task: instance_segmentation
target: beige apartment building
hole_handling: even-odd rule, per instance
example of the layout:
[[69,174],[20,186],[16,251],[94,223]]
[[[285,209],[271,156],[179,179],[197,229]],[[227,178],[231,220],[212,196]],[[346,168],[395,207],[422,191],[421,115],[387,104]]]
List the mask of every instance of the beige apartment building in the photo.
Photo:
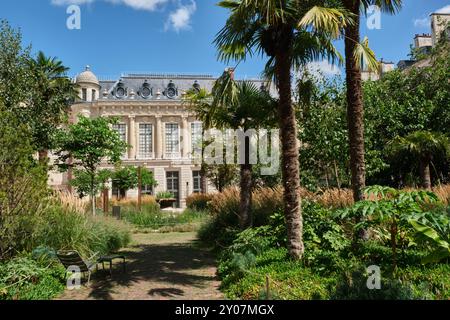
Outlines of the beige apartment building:
[[[216,79],[208,75],[127,74],[116,80],[100,80],[87,66],[86,70],[78,75],[75,80],[79,90],[79,101],[71,106],[71,121],[76,121],[79,114],[88,117],[116,117],[121,120],[114,128],[131,147],[123,156],[122,165],[127,166],[142,166],[153,172],[158,185],[154,188],[143,186],[143,194],[155,194],[161,191],[170,191],[178,198],[177,206],[182,208],[186,205],[185,200],[191,193],[201,192],[200,173],[200,165],[193,160],[193,150],[199,146],[195,143],[201,142],[202,130],[202,124],[183,102],[183,97],[189,89],[198,90],[202,88],[210,91]],[[55,189],[67,189],[69,185],[69,177],[67,173],[52,172],[49,182]],[[110,196],[116,196],[118,191],[111,181],[110,190]],[[137,197],[137,190],[128,190],[126,197]],[[264,83],[259,80],[252,80],[263,89]],[[211,192],[216,189],[209,183],[206,192]],[[102,168],[113,168],[105,163]]]

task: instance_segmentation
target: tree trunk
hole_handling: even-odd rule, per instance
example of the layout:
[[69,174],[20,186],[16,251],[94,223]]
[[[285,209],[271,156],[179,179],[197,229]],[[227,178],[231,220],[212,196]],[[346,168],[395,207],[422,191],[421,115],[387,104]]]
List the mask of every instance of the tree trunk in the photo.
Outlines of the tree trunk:
[[252,166],[250,163],[250,137],[245,137],[244,146],[245,150],[244,159],[244,163],[240,165],[240,201],[239,216],[240,227],[243,231],[252,225],[251,213],[253,181],[252,180]]
[[47,164],[48,160],[48,150],[44,149],[45,150],[39,150],[38,153],[38,157],[39,163],[43,164]]
[[364,138],[364,117],[363,108],[362,89],[361,70],[354,58],[353,54],[357,45],[360,41],[359,29],[360,23],[360,0],[344,0],[345,8],[355,15],[355,24],[346,27],[345,32],[346,79],[347,89],[347,111],[350,157],[351,179],[355,202],[364,200],[364,195],[363,190],[365,187],[365,161]]
[[427,157],[425,157],[421,159],[420,164],[420,173],[422,185],[423,188],[430,190],[431,188],[431,182],[430,163],[430,159]]
[[279,49],[275,56],[276,62],[276,70],[277,84],[279,93],[278,116],[281,137],[282,157],[282,172],[284,192],[284,212],[286,221],[287,235],[287,245],[290,256],[295,259],[300,259],[304,252],[304,247],[302,237],[303,228],[301,210],[301,202],[299,190],[299,146],[297,134],[297,124],[291,96],[291,62],[293,30],[290,28],[282,28],[285,30],[281,30],[282,38]]
[[94,180],[95,182],[95,176],[93,175],[91,175],[90,187],[91,205],[91,212],[94,217],[96,215],[95,200],[95,185]]
[[341,182],[339,176],[339,171],[337,165],[336,160],[333,161],[334,166],[334,170],[337,186],[339,190],[340,193],[341,187]]
[[242,230],[244,230],[252,225],[251,211],[252,201],[252,189],[253,185],[252,180],[252,164],[241,164],[240,173],[240,210],[239,214],[240,226]]

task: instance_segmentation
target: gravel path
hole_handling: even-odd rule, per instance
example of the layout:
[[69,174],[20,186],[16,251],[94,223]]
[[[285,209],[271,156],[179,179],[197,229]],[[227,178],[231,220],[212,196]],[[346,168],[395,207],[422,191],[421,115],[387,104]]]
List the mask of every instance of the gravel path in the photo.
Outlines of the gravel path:
[[215,260],[208,251],[200,248],[195,243],[196,233],[171,233],[157,234],[134,234],[132,246],[121,251],[127,256],[127,272],[123,273],[121,269],[121,263],[118,259],[115,263],[112,278],[100,268],[100,272],[94,273],[89,287],[84,286],[78,290],[66,291],[57,299],[66,300],[87,300],[91,299],[118,300],[157,300],[178,299],[199,300],[224,299],[218,288],[220,284],[216,276]]

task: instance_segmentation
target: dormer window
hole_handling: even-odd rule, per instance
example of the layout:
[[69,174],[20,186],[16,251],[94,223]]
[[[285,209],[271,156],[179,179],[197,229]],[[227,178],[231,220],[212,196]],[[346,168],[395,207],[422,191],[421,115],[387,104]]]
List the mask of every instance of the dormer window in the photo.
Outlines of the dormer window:
[[176,97],[178,93],[174,83],[171,80],[166,90],[166,96],[170,99],[172,99]]
[[115,96],[120,99],[124,98],[126,94],[126,89],[124,88],[124,84],[120,81],[118,84],[116,89],[115,90]]
[[151,97],[152,95],[152,88],[151,90],[150,85],[146,79],[145,81],[141,88],[139,93],[142,98],[147,99]]

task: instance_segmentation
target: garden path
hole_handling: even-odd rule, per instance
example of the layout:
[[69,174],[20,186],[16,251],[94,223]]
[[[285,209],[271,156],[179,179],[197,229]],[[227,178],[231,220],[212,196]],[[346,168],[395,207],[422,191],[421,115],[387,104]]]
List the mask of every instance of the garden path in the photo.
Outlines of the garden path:
[[133,241],[129,248],[125,248],[120,252],[125,254],[127,258],[127,273],[122,273],[120,261],[115,262],[112,278],[100,268],[100,272],[94,273],[89,287],[85,286],[78,290],[66,291],[57,299],[64,300],[170,300],[174,299],[201,300],[224,299],[218,288],[220,283],[216,276],[215,260],[208,250],[203,249],[196,245],[196,233],[138,233],[133,235]]

